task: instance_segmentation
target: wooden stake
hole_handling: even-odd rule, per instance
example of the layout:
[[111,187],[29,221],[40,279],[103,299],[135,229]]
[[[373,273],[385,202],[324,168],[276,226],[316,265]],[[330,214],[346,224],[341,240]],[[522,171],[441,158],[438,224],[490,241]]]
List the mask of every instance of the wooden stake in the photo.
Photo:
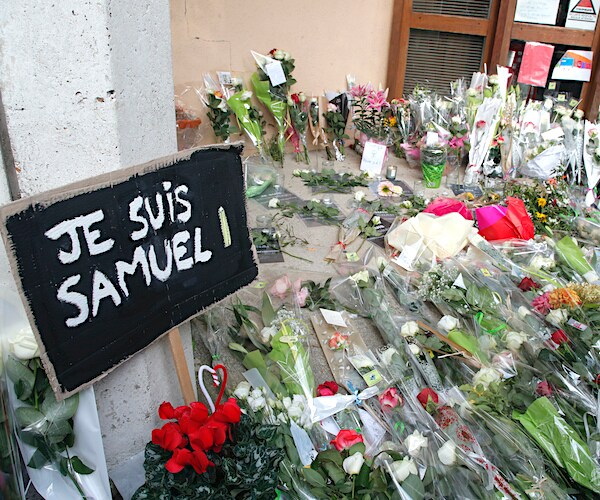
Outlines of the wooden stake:
[[195,393],[194,392],[192,382],[185,357],[180,333],[178,328],[174,328],[168,332],[168,336],[170,347],[174,362],[181,390],[185,404],[188,405],[192,402],[196,401]]

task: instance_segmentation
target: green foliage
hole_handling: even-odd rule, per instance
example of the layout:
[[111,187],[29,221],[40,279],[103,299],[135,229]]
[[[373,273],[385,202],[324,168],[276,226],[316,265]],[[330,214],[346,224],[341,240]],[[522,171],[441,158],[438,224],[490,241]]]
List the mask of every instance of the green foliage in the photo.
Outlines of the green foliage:
[[313,200],[315,201],[309,201],[301,205],[294,203],[287,204],[281,206],[281,214],[285,217],[291,218],[295,213],[306,217],[314,217],[322,220],[325,222],[333,224],[338,222],[340,214],[340,210],[336,207],[330,206],[319,201]]
[[329,190],[337,192],[349,192],[350,188],[358,186],[368,186],[368,177],[366,173],[362,173],[357,175],[348,172],[338,173],[332,169],[324,169],[320,172],[304,171],[295,171],[295,175],[301,178],[306,186],[325,187]]
[[306,301],[306,306],[309,310],[313,311],[321,308],[333,310],[338,309],[338,305],[331,294],[330,289],[331,278],[329,278],[321,285],[313,281],[303,281],[302,286],[307,288],[309,292],[309,295]]
[[235,130],[231,125],[231,111],[224,105],[225,101],[223,98],[213,93],[208,93],[208,101],[207,103],[209,110],[206,115],[209,119],[216,137],[224,141],[228,139]]
[[270,500],[276,497],[275,489],[278,483],[279,464],[286,454],[278,442],[278,426],[258,424],[249,416],[242,414],[241,420],[235,429],[233,440],[226,443],[220,453],[208,452],[208,458],[216,465],[209,468],[206,473],[200,475],[195,473],[191,467],[187,466],[177,475],[166,471],[165,464],[172,454],[151,443],[146,445],[144,466],[146,482],[133,496],[133,500],[172,500],[199,499],[208,500],[235,499]]

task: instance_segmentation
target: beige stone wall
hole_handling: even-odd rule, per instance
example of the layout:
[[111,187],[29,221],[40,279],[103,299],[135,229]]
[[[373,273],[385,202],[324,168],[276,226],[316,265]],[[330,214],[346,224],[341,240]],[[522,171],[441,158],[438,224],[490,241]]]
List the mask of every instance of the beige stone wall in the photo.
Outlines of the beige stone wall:
[[[231,71],[247,79],[255,67],[250,51],[265,53],[276,47],[290,52],[297,61],[294,75],[298,82],[293,90],[319,96],[325,90],[345,89],[347,73],[354,74],[360,84],[370,81],[375,85],[385,85],[393,0],[305,0],[301,2],[269,0],[171,0],[171,20],[173,43],[173,70],[176,93],[186,84],[201,82],[204,72],[222,70]],[[206,119],[200,129],[204,143],[214,142],[214,137]]]

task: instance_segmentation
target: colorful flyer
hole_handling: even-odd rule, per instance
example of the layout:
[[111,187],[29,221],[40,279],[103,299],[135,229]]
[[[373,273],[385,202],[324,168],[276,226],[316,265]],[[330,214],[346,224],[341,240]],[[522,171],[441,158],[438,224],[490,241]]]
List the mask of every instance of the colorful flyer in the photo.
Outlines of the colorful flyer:
[[553,70],[552,77],[553,80],[570,80],[587,82],[591,80],[592,59],[593,55],[592,51],[567,50]]
[[598,14],[598,10],[600,6],[600,0],[571,0],[570,3],[566,21],[565,27],[587,30],[594,30],[596,25]]

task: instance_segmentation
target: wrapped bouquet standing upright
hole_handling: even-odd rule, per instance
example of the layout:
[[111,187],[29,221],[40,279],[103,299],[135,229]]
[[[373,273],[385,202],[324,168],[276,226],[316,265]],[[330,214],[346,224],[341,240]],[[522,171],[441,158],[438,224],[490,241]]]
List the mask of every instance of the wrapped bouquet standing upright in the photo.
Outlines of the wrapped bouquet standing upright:
[[309,105],[305,93],[301,92],[292,94],[288,98],[288,102],[291,125],[288,130],[288,134],[294,146],[294,152],[296,156],[296,161],[310,164],[306,136],[309,118]]
[[260,113],[253,105],[251,101],[252,92],[245,90],[240,90],[232,95],[227,101],[227,103],[236,116],[238,122],[241,129],[244,130],[262,157],[264,154],[264,143],[263,139],[264,133],[264,122]]
[[267,108],[274,117],[277,128],[277,134],[274,140],[274,146],[271,150],[271,156],[275,155],[273,159],[283,164],[286,138],[285,134],[288,126],[287,121],[287,100],[291,87],[296,81],[291,74],[295,67],[294,60],[289,53],[279,49],[274,49],[269,52],[269,56],[265,56],[252,51],[254,57],[257,64],[257,72],[252,75],[251,79],[253,87],[257,97]]
[[330,135],[331,140],[334,152],[326,145],[326,149],[328,160],[345,161],[345,156],[344,139],[350,138],[345,132],[347,120],[349,112],[348,103],[348,96],[344,93],[327,93],[328,105],[327,110],[324,114],[326,125],[325,132]]
[[209,109],[207,115],[210,121],[216,138],[221,140],[226,143],[228,142],[231,134],[237,131],[231,124],[231,111],[227,104],[227,100],[222,90],[217,85],[213,78],[209,74],[205,74],[203,79],[204,81],[204,91],[201,95],[201,99]]

